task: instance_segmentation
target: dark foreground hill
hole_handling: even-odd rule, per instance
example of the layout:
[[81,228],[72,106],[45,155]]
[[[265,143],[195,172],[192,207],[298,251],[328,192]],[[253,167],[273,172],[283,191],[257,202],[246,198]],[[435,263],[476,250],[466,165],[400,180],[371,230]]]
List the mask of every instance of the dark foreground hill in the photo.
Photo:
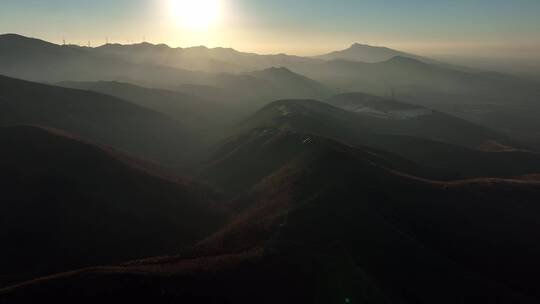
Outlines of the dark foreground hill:
[[[312,145],[313,139],[321,136],[292,130],[286,130],[269,127],[262,127],[245,133],[228,141],[216,151],[214,157],[204,164],[200,171],[200,178],[227,194],[234,196],[240,195],[252,188],[273,172],[288,164],[293,159],[297,157],[301,159],[306,154],[319,146]],[[417,176],[440,178],[446,177],[447,172],[443,170],[437,170],[422,166],[393,154],[369,148],[363,147],[362,151],[366,157],[378,163],[387,165],[397,170]]]
[[188,156],[197,146],[197,140],[189,128],[166,116],[126,101],[113,97],[91,92],[39,84],[0,76],[0,125],[7,125],[28,124],[56,128],[95,142],[111,146],[119,150],[125,151],[142,158],[148,159],[168,165],[178,165],[183,164]]
[[[333,270],[341,277],[341,283],[358,279],[362,283],[343,292],[343,297],[362,289],[362,284],[378,285],[386,296],[397,292],[409,302],[415,299],[421,303],[456,303],[458,298],[471,301],[475,295],[494,298],[517,294],[516,290],[538,297],[534,275],[540,268],[534,257],[540,249],[528,231],[538,224],[535,219],[540,209],[536,202],[540,194],[540,184],[534,182],[488,179],[468,180],[442,183],[414,177],[410,174],[423,174],[422,170],[385,153],[348,147],[326,139],[295,133],[266,130],[257,134],[257,155],[251,159],[244,156],[243,149],[233,149],[229,160],[234,160],[256,172],[278,154],[281,162],[262,174],[249,179],[258,181],[253,185],[247,183],[243,189],[250,189],[239,198],[235,205],[244,211],[230,226],[203,243],[203,247],[212,252],[223,250],[233,254],[240,248],[247,250],[262,246],[267,252],[298,251],[305,255],[316,254],[329,257],[330,261],[342,259],[351,264]],[[302,147],[287,151],[280,147],[295,145]],[[351,277],[346,278],[347,271],[358,272]]]
[[[425,108],[363,94],[362,93],[338,95],[328,100],[334,105],[311,100],[285,100],[271,103],[253,115],[242,124],[240,129],[246,130],[269,127],[307,134],[314,134],[341,141],[354,146],[365,146],[390,152],[401,156],[425,166],[443,169],[449,173],[451,178],[486,177],[508,177],[540,172],[540,158],[538,154],[503,145],[513,143],[505,137],[493,131],[454,117]],[[219,155],[225,156],[227,151],[222,151]]]
[[283,100],[272,103],[261,110],[248,120],[248,124],[277,124],[300,128],[317,127],[321,129],[331,128],[333,133],[345,135],[352,132],[358,133],[367,132],[382,134],[412,136],[473,148],[478,148],[486,142],[500,140],[504,137],[491,130],[445,114],[422,107],[407,104],[360,93],[351,93],[338,95],[328,99],[328,104],[312,100]]
[[282,152],[282,163],[260,176],[256,185],[246,187],[243,196],[232,204],[240,213],[227,227],[199,244],[191,252],[178,257],[159,258],[136,262],[117,267],[89,269],[33,281],[0,291],[0,299],[8,303],[20,303],[37,299],[59,303],[115,303],[119,301],[134,303],[259,303],[479,303],[538,303],[540,298],[537,288],[540,265],[537,259],[540,249],[538,244],[540,183],[527,181],[484,179],[442,183],[418,178],[396,171],[402,169],[413,172],[402,164],[386,161],[395,157],[366,150],[348,147],[331,140],[283,131],[275,130],[253,134],[264,138],[265,145],[259,145],[259,157],[250,160],[236,158],[243,165],[258,167],[259,163],[274,158],[276,147],[295,144],[306,148],[292,153]]
[[89,266],[116,263],[131,259],[171,253],[209,234],[223,222],[223,215],[213,203],[215,198],[209,191],[194,184],[161,176],[142,161],[135,160],[107,149],[87,143],[73,137],[35,127],[0,127],[0,182],[2,189],[0,197],[0,238],[2,246],[0,253],[0,279],[8,281]]

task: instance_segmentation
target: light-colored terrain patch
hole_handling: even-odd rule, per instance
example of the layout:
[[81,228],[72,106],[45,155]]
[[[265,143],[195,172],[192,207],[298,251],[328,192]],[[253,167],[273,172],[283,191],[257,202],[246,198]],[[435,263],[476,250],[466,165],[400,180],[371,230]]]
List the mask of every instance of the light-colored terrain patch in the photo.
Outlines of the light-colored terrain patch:
[[424,116],[432,115],[433,111],[428,109],[420,108],[415,109],[397,110],[384,111],[375,109],[370,107],[359,105],[348,106],[342,107],[342,109],[353,112],[359,113],[376,117],[380,118],[393,119],[398,119],[405,120],[412,119]]

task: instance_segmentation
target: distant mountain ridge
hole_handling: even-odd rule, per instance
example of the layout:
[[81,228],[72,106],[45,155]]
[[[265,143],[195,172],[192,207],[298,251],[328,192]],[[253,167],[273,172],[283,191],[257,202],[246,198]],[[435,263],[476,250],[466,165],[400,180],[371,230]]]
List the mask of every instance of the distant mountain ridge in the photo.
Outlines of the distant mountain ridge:
[[381,46],[373,46],[365,44],[354,43],[349,48],[314,57],[314,58],[321,59],[328,61],[335,60],[342,60],[358,62],[373,63],[388,61],[396,57],[413,59],[422,62],[435,65],[454,70],[469,72],[478,72],[478,70],[472,68],[450,64],[426,57]]
[[231,108],[235,107],[226,103],[212,100],[208,100],[180,92],[176,91],[147,88],[127,83],[111,81],[99,81],[97,82],[62,82],[57,84],[62,87],[92,91],[116,97],[136,104],[160,113],[176,120],[181,124],[185,125],[198,132],[202,131],[216,125],[220,125],[228,122],[228,116],[233,116]]
[[[234,102],[258,108],[262,103],[284,98],[321,98],[322,84],[314,85],[315,81],[311,81],[311,87],[304,85],[309,81],[300,75],[288,78],[289,82],[273,77],[269,80],[255,75],[268,76],[268,72],[251,74],[255,71],[262,71],[278,66],[284,66],[291,62],[313,61],[313,59],[282,55],[273,55],[265,56],[222,49],[193,48],[188,51],[173,49],[163,45],[153,45],[146,43],[138,45],[108,45],[96,48],[65,46],[56,45],[39,40],[16,35],[0,35],[0,56],[6,60],[0,61],[0,74],[8,76],[32,81],[56,83],[66,81],[85,82],[108,81],[124,82],[146,87],[170,90],[181,90],[182,86],[214,87],[225,91],[219,97]],[[222,53],[233,65],[247,63],[241,72],[227,70],[227,73],[208,69],[201,70],[191,66],[183,66],[183,64],[191,64],[200,60],[214,60],[212,56],[221,57]],[[191,95],[203,97],[204,93]],[[201,50],[201,54],[190,54]]]
[[380,47],[363,44],[355,43],[348,48],[340,51],[335,51],[327,54],[316,56],[316,58],[327,60],[334,60],[338,59],[371,63],[386,61],[396,56],[407,57],[423,61],[430,61],[429,59],[416,55],[399,51],[385,47]]
[[59,87],[31,82],[0,76],[0,125],[36,125],[58,129],[100,144],[111,146],[118,150],[127,152],[138,157],[157,162],[163,165],[182,166],[194,149],[198,148],[199,142],[191,129],[176,121],[162,114],[127,101],[114,97],[93,92]]
[[[233,73],[264,69],[283,66],[292,67],[296,65],[315,64],[325,61],[337,59],[366,62],[376,62],[385,61],[397,56],[408,57],[427,62],[432,60],[423,57],[383,47],[377,47],[355,43],[348,49],[314,57],[306,57],[284,54],[276,54],[264,55],[238,51],[234,49],[221,47],[211,48],[200,46],[183,48],[179,47],[174,48],[164,44],[154,44],[146,42],[135,44],[107,44],[94,48],[69,45],[62,46],[66,49],[74,51],[90,51],[103,56],[113,56],[140,64],[147,64],[167,66],[181,69],[196,70],[200,71]],[[37,47],[42,46],[54,47],[54,44],[37,39],[29,38],[15,34],[0,35],[0,46],[2,41],[5,43]]]
[[203,46],[199,46],[183,48],[179,47],[174,48],[163,44],[156,45],[145,42],[144,43],[128,45],[114,44],[109,44],[95,48],[94,50],[102,54],[111,54],[127,58],[138,63],[146,63],[164,65],[178,68],[211,72],[218,73],[238,73],[264,69],[281,66],[288,66],[292,64],[314,63],[321,61],[313,58],[282,54],[263,55],[238,51],[234,49],[221,47],[211,48]]
[[[380,96],[398,96],[401,100],[439,110],[532,142],[540,142],[540,121],[528,113],[538,112],[537,101],[540,95],[540,89],[536,81],[509,75],[490,73],[449,65],[399,51],[356,44],[344,53],[345,59],[339,58],[343,53],[333,54],[329,60],[280,54],[274,55],[262,55],[240,52],[232,49],[197,47],[184,49],[146,43],[131,45],[107,45],[95,48],[56,45],[39,40],[16,35],[0,35],[0,74],[17,78],[40,82],[83,81],[116,81],[135,84],[140,86],[179,91],[186,89],[189,94],[199,98],[236,103],[244,107],[246,113],[254,111],[262,105],[275,100],[297,98],[322,99],[329,96],[320,96],[317,88],[313,91],[291,85],[284,87],[278,83],[254,76],[252,72],[283,67],[298,75],[319,83],[335,93],[362,92]],[[359,57],[351,58],[352,54],[361,54],[365,52],[389,59],[372,63],[359,61]],[[520,107],[527,107],[528,111],[521,111]]]

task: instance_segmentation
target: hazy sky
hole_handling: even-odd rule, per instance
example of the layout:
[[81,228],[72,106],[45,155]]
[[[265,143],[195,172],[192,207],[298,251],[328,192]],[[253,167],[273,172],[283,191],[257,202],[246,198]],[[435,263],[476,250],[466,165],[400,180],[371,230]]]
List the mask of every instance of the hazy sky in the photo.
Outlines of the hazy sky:
[[[182,15],[174,11],[172,1],[190,1],[184,0],[1,0],[0,32],[13,32],[61,43],[63,36],[70,43],[86,44],[90,40],[93,45],[103,44],[107,36],[111,42],[140,42],[144,37],[151,42],[163,42],[173,46],[188,46],[199,45],[233,47],[240,50],[268,53],[283,52],[305,55],[315,54],[346,47],[355,42],[383,45],[426,55],[462,55],[471,56],[480,52],[485,56],[518,57],[535,57],[540,55],[540,0],[379,0],[375,1],[359,0],[221,0],[221,7],[218,19],[210,26],[200,29],[189,28],[179,20]],[[190,4],[175,7],[186,7]]]

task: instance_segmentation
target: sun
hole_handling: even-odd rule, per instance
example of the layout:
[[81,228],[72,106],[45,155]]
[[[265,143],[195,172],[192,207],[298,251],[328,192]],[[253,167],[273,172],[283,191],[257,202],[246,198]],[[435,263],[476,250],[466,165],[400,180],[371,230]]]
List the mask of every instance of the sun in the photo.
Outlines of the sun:
[[221,0],[171,0],[171,9],[174,16],[182,26],[195,30],[199,30],[206,29],[217,22],[220,16],[221,10]]

